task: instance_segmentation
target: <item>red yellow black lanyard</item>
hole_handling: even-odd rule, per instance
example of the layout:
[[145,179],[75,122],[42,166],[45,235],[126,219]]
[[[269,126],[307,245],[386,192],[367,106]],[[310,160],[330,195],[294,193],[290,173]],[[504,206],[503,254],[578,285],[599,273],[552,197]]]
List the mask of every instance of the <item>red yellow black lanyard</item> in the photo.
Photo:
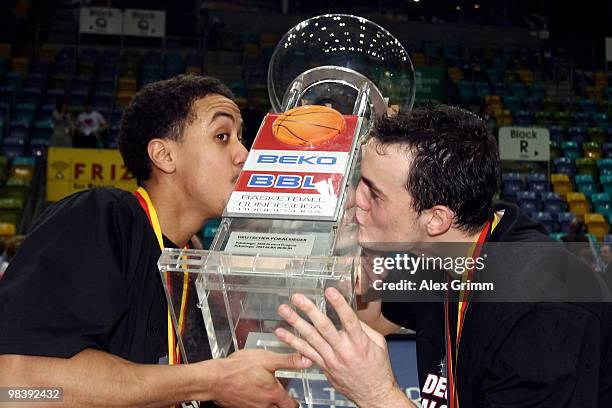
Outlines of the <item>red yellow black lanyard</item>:
[[[134,193],[139,203],[145,212],[155,233],[160,248],[163,252],[164,244],[160,224],[154,207],[147,192],[144,188],[139,187]],[[181,356],[179,348],[177,344],[176,337],[173,328],[169,305],[168,312],[167,326],[168,346],[168,361],[170,365],[181,364]],[[185,273],[183,279],[183,287],[181,299],[181,306],[179,314],[178,323],[179,332],[182,336],[185,322],[185,311],[189,289],[188,280],[188,274]],[[168,277],[167,286],[169,290],[173,290]]]
[[[464,322],[470,299],[469,300],[470,290],[460,290],[459,297],[457,315],[457,321],[454,359],[452,344],[450,318],[450,298],[449,291],[446,292],[444,307],[445,307],[445,342],[446,346],[447,376],[447,403],[448,408],[459,408],[459,402],[456,379],[456,370],[460,341]],[[492,221],[488,221],[481,232],[468,257],[475,259],[479,257],[483,246],[490,233],[499,221],[496,215]],[[474,273],[474,268],[472,268],[461,275],[462,283],[473,280]]]

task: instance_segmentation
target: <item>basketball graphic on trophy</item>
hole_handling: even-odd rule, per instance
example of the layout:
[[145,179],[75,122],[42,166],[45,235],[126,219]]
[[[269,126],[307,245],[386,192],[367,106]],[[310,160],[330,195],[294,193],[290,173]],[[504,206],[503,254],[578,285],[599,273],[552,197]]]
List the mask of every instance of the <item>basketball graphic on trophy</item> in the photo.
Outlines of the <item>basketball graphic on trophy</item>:
[[313,148],[329,142],[333,140],[343,132],[346,126],[346,122],[342,114],[332,108],[318,105],[307,105],[288,110],[279,116],[273,123],[272,128],[274,137],[287,145]]

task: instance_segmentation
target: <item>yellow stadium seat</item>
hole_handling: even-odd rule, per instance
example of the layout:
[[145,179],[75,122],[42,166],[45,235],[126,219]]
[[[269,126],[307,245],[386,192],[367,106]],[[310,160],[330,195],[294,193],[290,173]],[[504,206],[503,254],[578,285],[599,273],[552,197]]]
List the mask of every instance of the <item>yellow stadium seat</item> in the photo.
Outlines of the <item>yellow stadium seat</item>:
[[258,44],[252,43],[245,43],[247,44],[243,44],[243,49],[248,57],[252,58],[256,58],[259,54],[259,48]]
[[28,69],[28,63],[29,63],[28,59],[18,57],[20,58],[12,58],[10,62],[10,69],[15,72],[19,72],[26,73]]
[[28,12],[30,8],[30,1],[24,0],[18,0],[15,5],[14,11],[17,16],[25,18],[28,14]]
[[119,77],[118,87],[118,91],[131,91],[135,92],[137,89],[137,82],[135,78],[131,77],[121,77],[120,79]]
[[592,142],[586,142],[582,145],[584,157],[587,158],[591,158],[596,160],[602,158],[602,152],[600,144],[596,142],[590,141]]
[[415,53],[411,55],[411,58],[413,62],[416,67],[422,67],[427,65],[427,61],[425,55],[421,53]]
[[590,212],[590,206],[584,194],[579,192],[571,192],[566,195],[570,213],[571,212],[574,213],[580,220],[584,219],[584,215]]
[[279,39],[276,33],[262,33],[260,36],[260,40],[261,44],[266,44],[275,45],[277,44]]
[[32,166],[28,165],[21,164],[17,165],[13,165],[10,170],[10,177],[13,177],[24,180],[32,180],[34,171]]
[[608,76],[605,71],[596,71],[593,77],[594,83],[596,88],[601,89],[606,87],[608,83]]
[[117,106],[123,107],[127,107],[135,94],[135,92],[133,91],[120,91],[117,93],[116,102]]
[[584,215],[584,220],[587,227],[588,233],[592,234],[597,237],[598,241],[603,241],[604,236],[609,233],[609,226],[605,219],[603,215],[599,213],[588,213]]
[[526,85],[530,85],[534,82],[535,78],[533,71],[524,69],[525,70],[517,70],[516,72],[519,77]]
[[562,197],[565,197],[565,195],[573,191],[573,187],[567,174],[556,173],[551,175],[551,183],[553,187],[553,191],[557,193]]
[[16,233],[16,228],[15,224],[6,222],[0,222],[0,237],[8,238],[14,236]]
[[11,44],[7,43],[0,43],[0,57],[10,58],[12,52],[12,48]]
[[489,95],[485,96],[485,102],[486,104],[491,106],[494,105],[502,105],[502,101],[500,96],[498,95]]
[[59,52],[58,48],[52,45],[43,45],[40,49],[38,54],[41,59],[45,60],[54,61],[56,57]]
[[202,73],[202,69],[201,67],[193,66],[188,66],[187,68],[186,66],[185,72],[186,74],[190,74],[201,75]]
[[463,80],[464,76],[462,71],[460,68],[456,67],[449,67],[448,69],[448,73],[449,77],[453,82],[457,82]]
[[508,110],[504,109],[501,113],[496,119],[499,126],[510,126],[513,124],[513,120],[512,113]]
[[595,101],[599,101],[602,99],[603,95],[603,88],[598,88],[590,85],[586,87],[585,92],[588,98],[593,100]]

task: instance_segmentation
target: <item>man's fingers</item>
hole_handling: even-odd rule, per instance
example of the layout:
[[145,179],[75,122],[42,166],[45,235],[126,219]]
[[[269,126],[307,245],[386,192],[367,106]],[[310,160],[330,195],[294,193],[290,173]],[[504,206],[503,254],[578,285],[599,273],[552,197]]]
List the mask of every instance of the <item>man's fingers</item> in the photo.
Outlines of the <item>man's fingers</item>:
[[386,340],[385,339],[383,335],[382,335],[378,332],[370,327],[364,322],[360,322],[363,332],[377,345],[382,348],[382,349],[387,350]]
[[[328,317],[324,314],[307,298],[301,294],[297,294],[292,297],[292,303],[306,314],[316,329],[327,343],[332,346],[339,345],[341,339],[337,330]],[[314,344],[312,345],[318,349]]]
[[328,288],[325,292],[326,297],[332,305],[337,313],[345,332],[354,340],[362,339],[364,334],[359,320],[356,314],[336,288]]
[[299,403],[287,393],[282,385],[277,381],[279,388],[282,388],[282,394],[280,390],[279,392],[281,395],[277,401],[275,401],[275,407],[282,408],[295,408],[299,407]]
[[317,351],[304,340],[298,337],[286,330],[282,328],[278,328],[275,332],[276,336],[303,356],[314,362],[322,368],[325,368],[324,360]]
[[263,367],[271,372],[274,372],[281,369],[302,369],[310,367],[312,365],[312,361],[308,359],[297,353],[285,354],[276,353],[267,351],[268,355],[263,363]]
[[317,329],[300,317],[290,306],[282,304],[278,309],[279,314],[294,328],[298,331],[302,338],[310,344],[325,361],[330,361],[330,359],[334,359],[334,352],[329,344],[322,337]]

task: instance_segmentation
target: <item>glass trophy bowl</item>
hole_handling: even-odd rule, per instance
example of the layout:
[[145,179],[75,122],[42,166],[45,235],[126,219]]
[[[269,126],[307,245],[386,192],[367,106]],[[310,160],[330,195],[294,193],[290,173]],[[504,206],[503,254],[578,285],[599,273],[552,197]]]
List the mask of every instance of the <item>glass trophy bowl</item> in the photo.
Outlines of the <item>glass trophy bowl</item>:
[[[351,306],[355,304],[356,260],[359,256],[358,229],[354,219],[355,191],[359,178],[361,144],[370,130],[374,118],[392,111],[410,109],[414,100],[415,84],[412,63],[399,41],[383,28],[363,18],[346,15],[324,15],[304,21],[290,30],[276,47],[269,69],[268,86],[272,105],[276,112],[265,117],[230,198],[210,250],[165,249],[158,263],[182,360],[188,364],[210,358],[224,358],[236,350],[254,348],[286,353],[293,352],[275,337],[274,330],[281,326],[291,330],[277,314],[278,305],[288,303],[294,293],[303,293],[339,327],[339,320],[323,295],[326,288],[335,286]],[[287,387],[291,395],[302,403],[327,406],[355,406],[330,386],[321,370],[315,366],[307,370],[279,370],[275,374]],[[331,130],[334,136],[325,142],[316,142]],[[328,123],[341,123],[337,128]]]
[[[399,41],[384,28],[364,18],[351,15],[337,14],[329,14],[311,18],[298,24],[286,33],[277,46],[272,56],[268,71],[268,92],[273,109],[277,112],[285,112],[284,102],[293,82],[300,76],[313,70],[329,67],[344,68],[345,72],[350,71],[360,74],[374,84],[382,98],[389,107],[394,106],[405,111],[412,107],[415,93],[415,72],[408,54]],[[358,90],[353,83],[347,83],[341,77],[331,78],[322,77],[315,84],[309,84],[304,96],[310,104],[330,104],[345,115],[353,112],[353,103],[357,97]],[[385,114],[386,110],[374,112],[378,115]]]

